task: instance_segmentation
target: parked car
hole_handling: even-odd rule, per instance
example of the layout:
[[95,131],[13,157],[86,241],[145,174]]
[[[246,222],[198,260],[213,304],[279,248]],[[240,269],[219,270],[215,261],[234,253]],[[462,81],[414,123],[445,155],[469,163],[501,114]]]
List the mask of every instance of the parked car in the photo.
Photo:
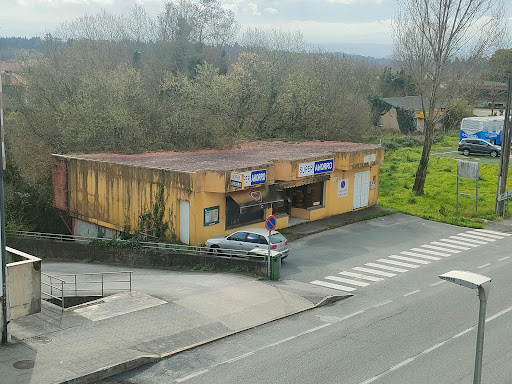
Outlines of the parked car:
[[206,240],[206,247],[210,253],[228,254],[245,257],[248,252],[256,248],[267,250],[270,242],[270,250],[282,253],[282,259],[286,258],[289,254],[288,243],[287,239],[277,231],[271,231],[269,242],[269,232],[262,228],[247,228],[225,236],[219,236]]
[[482,154],[489,155],[492,157],[497,157],[501,155],[501,147],[490,143],[482,139],[476,138],[463,138],[459,143],[458,147],[458,151],[464,155],[475,154]]

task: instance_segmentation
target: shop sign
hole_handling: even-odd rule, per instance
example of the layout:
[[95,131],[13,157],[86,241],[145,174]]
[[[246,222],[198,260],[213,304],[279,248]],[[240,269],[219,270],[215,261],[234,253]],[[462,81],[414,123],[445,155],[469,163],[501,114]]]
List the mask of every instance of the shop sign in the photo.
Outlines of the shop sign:
[[241,173],[231,173],[230,183],[232,187],[241,188],[245,188],[251,186],[262,184],[265,184],[267,180],[266,178],[267,174],[267,170],[257,170],[255,171],[249,171]]
[[364,158],[364,163],[366,163],[375,162],[376,160],[376,154],[372,154],[368,155],[365,155]]
[[313,162],[301,163],[298,166],[297,177],[302,177],[315,175],[334,171],[333,170],[333,159],[328,159],[330,160],[325,160]]
[[348,179],[340,179],[342,180],[338,180],[338,184],[337,197],[343,197],[348,195]]

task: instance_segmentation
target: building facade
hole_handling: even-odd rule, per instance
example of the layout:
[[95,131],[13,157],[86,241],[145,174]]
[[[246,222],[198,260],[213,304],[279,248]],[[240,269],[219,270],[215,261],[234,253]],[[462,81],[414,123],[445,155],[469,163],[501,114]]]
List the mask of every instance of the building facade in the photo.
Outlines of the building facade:
[[115,237],[119,231],[138,228],[142,219],[155,210],[155,204],[162,210],[162,220],[169,224],[169,233],[185,244],[202,245],[210,237],[230,233],[245,227],[263,227],[267,215],[274,214],[277,218],[277,228],[283,228],[305,220],[314,220],[377,204],[379,170],[384,154],[383,148],[377,145],[334,142],[309,142],[292,144],[281,142],[253,142],[228,150],[207,150],[188,152],[157,152],[132,155],[102,154],[72,155],[54,155],[53,173],[54,203],[57,208],[68,211],[73,219],[73,235],[94,237],[100,234],[106,237]]

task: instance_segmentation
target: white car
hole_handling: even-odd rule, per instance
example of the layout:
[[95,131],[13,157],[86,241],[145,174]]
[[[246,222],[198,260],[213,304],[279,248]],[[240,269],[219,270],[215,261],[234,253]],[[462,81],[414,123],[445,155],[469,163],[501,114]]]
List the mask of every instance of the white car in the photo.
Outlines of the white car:
[[248,228],[238,231],[226,236],[219,236],[206,240],[206,246],[211,253],[215,252],[221,254],[227,253],[232,255],[243,256],[247,256],[247,252],[257,249],[267,250],[270,242],[270,249],[282,254],[282,259],[286,258],[289,252],[287,239],[277,231],[271,231],[269,242],[269,233],[266,229],[260,228]]

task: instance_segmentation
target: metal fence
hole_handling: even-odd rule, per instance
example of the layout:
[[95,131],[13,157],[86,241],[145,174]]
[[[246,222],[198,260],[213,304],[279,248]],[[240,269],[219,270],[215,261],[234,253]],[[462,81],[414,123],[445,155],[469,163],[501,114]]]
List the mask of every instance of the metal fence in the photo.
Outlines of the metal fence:
[[156,250],[184,254],[213,254],[225,257],[239,257],[246,256],[247,252],[239,250],[215,248],[215,249],[199,246],[192,246],[181,244],[176,244],[157,242],[135,242],[132,240],[110,239],[104,238],[78,236],[58,234],[22,231],[6,231],[6,235],[11,237],[20,238],[42,239],[63,242],[75,242],[89,244],[103,244],[112,246],[125,247],[129,248],[135,246],[139,248]]
[[118,292],[132,291],[132,271],[119,271],[117,272],[106,272],[73,274],[60,274],[59,277],[50,275],[45,273],[41,273],[41,295],[60,301],[63,310],[65,307],[65,297],[93,296],[104,296]]

